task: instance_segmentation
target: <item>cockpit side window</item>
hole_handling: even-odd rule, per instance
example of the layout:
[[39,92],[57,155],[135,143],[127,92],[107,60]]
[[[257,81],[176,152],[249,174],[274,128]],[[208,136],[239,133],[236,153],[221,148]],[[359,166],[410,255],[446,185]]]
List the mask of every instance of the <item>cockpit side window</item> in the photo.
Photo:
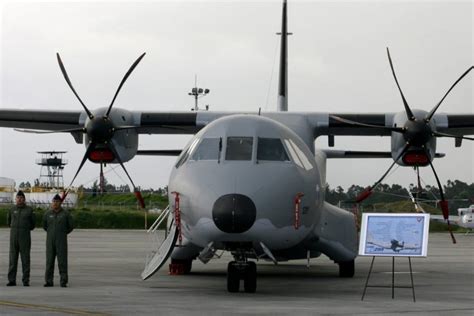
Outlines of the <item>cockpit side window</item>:
[[289,141],[290,140],[286,139],[284,141],[290,154],[292,159],[295,164],[302,168],[303,168],[303,165]]
[[260,138],[259,136],[258,140],[257,157],[257,161],[289,161],[288,155],[286,152],[280,139],[276,138]]
[[175,167],[178,168],[186,162],[190,155],[191,155],[199,140],[200,139],[196,138],[187,149],[183,151],[176,164]]
[[291,155],[294,162],[299,166],[307,170],[311,170],[313,167],[308,158],[304,153],[301,148],[300,148],[290,139],[285,139],[285,143]]
[[230,161],[234,160],[251,160],[252,156],[253,138],[251,137],[228,137],[227,140],[226,152],[225,159]]
[[196,161],[203,160],[218,160],[219,156],[219,146],[220,138],[204,138],[197,147],[191,159]]

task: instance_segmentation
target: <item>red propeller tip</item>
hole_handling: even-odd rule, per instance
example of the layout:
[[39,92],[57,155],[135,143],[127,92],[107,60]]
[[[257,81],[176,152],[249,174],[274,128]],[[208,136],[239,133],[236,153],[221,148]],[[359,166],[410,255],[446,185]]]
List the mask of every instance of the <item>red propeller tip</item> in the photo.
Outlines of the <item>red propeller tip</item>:
[[68,191],[63,191],[61,197],[61,202],[65,202],[64,201],[68,194]]
[[370,187],[366,189],[362,192],[362,193],[358,195],[356,199],[356,203],[360,203],[369,197],[373,192],[371,188]]
[[145,207],[145,203],[140,191],[135,191],[134,193],[139,203],[141,208],[144,209]]
[[444,219],[448,220],[447,219],[449,218],[449,212],[448,201],[444,200],[443,200],[438,203],[440,204]]

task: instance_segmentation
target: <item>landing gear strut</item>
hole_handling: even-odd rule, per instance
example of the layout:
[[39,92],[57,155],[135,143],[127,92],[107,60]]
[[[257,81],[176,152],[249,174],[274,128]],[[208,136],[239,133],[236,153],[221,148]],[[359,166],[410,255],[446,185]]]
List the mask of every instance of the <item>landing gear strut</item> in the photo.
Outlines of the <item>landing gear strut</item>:
[[255,262],[249,261],[231,261],[228,265],[227,284],[227,288],[229,292],[238,292],[240,285],[240,280],[244,280],[244,288],[245,292],[250,293],[254,293],[256,290],[257,281],[256,283],[257,276],[256,271],[256,266]]

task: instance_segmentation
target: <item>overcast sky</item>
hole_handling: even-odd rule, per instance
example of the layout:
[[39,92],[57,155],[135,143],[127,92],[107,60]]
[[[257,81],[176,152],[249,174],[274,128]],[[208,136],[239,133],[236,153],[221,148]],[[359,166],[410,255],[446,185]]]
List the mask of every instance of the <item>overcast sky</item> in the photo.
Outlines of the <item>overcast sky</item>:
[[[108,106],[119,83],[129,66],[142,52],[148,52],[122,89],[115,105],[129,110],[164,111],[189,110],[194,102],[187,94],[194,84],[194,75],[198,74],[198,86],[212,90],[200,103],[219,111],[274,111],[276,107],[279,37],[274,34],[280,30],[282,1],[182,1],[20,2],[1,2],[1,108],[81,110],[80,105],[65,82],[57,64],[55,53],[60,53],[76,90],[89,108]],[[288,3],[289,30],[295,34],[289,38],[289,110],[325,112],[398,112],[404,109],[389,67],[385,47],[389,46],[401,86],[411,107],[429,110],[439,101],[449,87],[473,62],[473,1],[298,1]],[[0,128],[0,176],[14,178],[17,182],[34,180],[39,174],[39,167],[35,165],[36,150],[66,150],[69,163],[65,171],[65,182],[69,183],[84,154],[84,146],[76,144],[70,135],[31,135]],[[331,187],[359,184],[366,186],[375,182],[390,164],[391,160],[338,160],[328,162],[328,181]],[[447,153],[447,157],[434,162],[442,181],[457,179],[471,183],[474,177],[472,144],[464,143],[463,148],[454,148],[454,140],[438,140],[438,152]],[[157,188],[166,185],[175,157],[136,157],[126,164],[137,186]],[[469,74],[446,99],[439,112],[460,113],[473,113],[473,74]],[[372,137],[336,137],[336,149],[369,150],[390,150],[390,138]],[[140,149],[182,148],[192,136],[167,136],[156,135],[140,137]],[[399,167],[386,181],[406,185],[415,182],[414,170]],[[75,183],[89,185],[97,178],[99,166],[88,162]],[[110,183],[129,184],[121,169],[117,168],[118,177],[113,171],[106,174]],[[424,168],[421,175],[428,184],[436,184],[429,168]],[[316,140],[316,146],[327,148],[327,137]]]

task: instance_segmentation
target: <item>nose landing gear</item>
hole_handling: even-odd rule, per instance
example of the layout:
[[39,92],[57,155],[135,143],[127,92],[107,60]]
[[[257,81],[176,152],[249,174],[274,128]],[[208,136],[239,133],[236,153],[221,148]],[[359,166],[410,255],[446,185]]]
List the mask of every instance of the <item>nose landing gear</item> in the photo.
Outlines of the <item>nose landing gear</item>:
[[240,285],[240,280],[244,280],[244,291],[248,293],[254,293],[256,290],[256,280],[257,276],[256,271],[256,266],[255,262],[249,261],[231,261],[228,265],[227,284],[227,288],[229,292],[238,292]]

